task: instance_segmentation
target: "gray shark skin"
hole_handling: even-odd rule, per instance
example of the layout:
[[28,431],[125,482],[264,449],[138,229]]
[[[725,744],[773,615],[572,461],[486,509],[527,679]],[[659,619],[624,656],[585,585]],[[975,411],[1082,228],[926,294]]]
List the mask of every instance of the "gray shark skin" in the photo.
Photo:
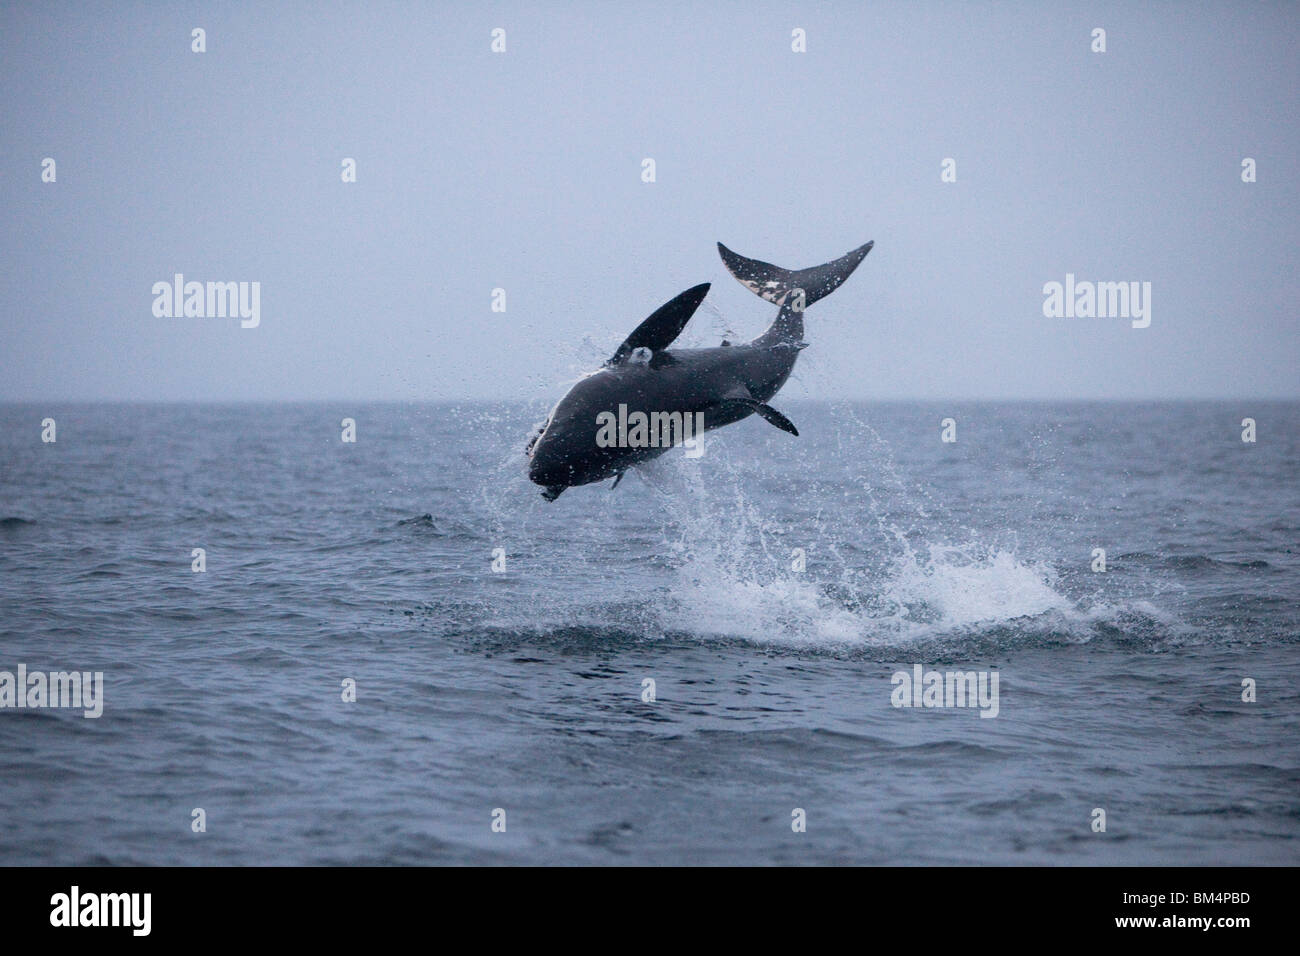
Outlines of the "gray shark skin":
[[748,343],[697,349],[669,349],[707,294],[710,284],[697,285],[669,301],[639,325],[601,369],[581,379],[559,402],[527,448],[529,480],[544,487],[543,498],[553,501],[567,488],[615,477],[615,486],[629,467],[664,453],[670,445],[636,447],[602,446],[598,441],[600,413],[656,413],[702,414],[706,432],[756,415],[797,437],[798,431],[788,419],[767,404],[786,382],[803,347],[803,310],[841,285],[873,248],[871,241],[834,261],[807,269],[790,270],[740,256],[718,243],[720,254],[731,275],[762,298],[781,307],[775,320],[762,335]]

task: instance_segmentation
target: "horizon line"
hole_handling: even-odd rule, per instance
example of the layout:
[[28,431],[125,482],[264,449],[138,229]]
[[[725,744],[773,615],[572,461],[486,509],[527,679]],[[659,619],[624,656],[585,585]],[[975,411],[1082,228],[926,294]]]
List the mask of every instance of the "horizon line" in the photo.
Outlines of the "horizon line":
[[[228,398],[104,398],[100,397],[14,398],[0,397],[0,405],[74,404],[79,405],[269,405],[354,404],[454,404],[460,403],[511,404],[533,403],[543,400],[529,397],[487,397],[483,396],[402,398],[398,397],[353,397],[278,397]],[[784,404],[849,402],[864,404],[914,404],[950,402],[1053,403],[1106,404],[1241,402],[1300,402],[1300,393],[1289,395],[1118,396],[940,396],[930,397],[908,396],[875,397],[871,396],[789,397]],[[557,399],[546,399],[551,404]]]

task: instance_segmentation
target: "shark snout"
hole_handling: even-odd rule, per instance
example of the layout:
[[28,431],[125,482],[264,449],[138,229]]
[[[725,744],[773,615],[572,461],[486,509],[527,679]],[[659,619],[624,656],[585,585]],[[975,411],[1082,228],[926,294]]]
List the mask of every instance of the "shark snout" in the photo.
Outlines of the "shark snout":
[[595,439],[596,429],[595,424],[585,425],[588,417],[585,413],[580,415],[565,415],[554,417],[533,445],[527,474],[531,481],[548,489],[570,487],[601,480],[613,473],[610,466],[618,457],[619,449],[598,449]]
[[566,451],[562,430],[551,424],[536,439],[531,447],[528,473],[530,481],[543,486],[568,485],[574,481],[572,456]]
[[544,449],[536,449],[529,464],[528,473],[530,481],[543,486],[568,484],[571,477],[571,469],[566,465],[553,459],[550,455],[544,454]]

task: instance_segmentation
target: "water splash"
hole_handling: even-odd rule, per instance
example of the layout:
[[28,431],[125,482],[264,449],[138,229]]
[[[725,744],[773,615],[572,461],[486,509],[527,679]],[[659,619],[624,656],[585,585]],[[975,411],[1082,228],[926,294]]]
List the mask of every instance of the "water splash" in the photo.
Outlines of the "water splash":
[[497,582],[489,594],[490,627],[539,634],[628,626],[647,639],[737,640],[803,651],[867,651],[933,641],[968,645],[994,637],[1001,643],[1076,643],[1102,636],[1158,642],[1177,634],[1178,624],[1149,603],[1102,601],[1083,592],[1088,584],[1068,581],[1051,561],[1021,546],[1005,515],[990,515],[994,528],[969,527],[947,515],[945,501],[908,480],[883,439],[851,407],[837,406],[825,438],[841,467],[808,468],[799,457],[802,446],[786,446],[778,455],[754,445],[773,439],[764,430],[709,434],[707,455],[691,460],[675,450],[634,470],[635,481],[614,493],[603,487],[577,489],[557,506],[543,503],[523,474],[522,444],[503,442],[490,450],[478,498],[485,541],[504,543],[522,571]]

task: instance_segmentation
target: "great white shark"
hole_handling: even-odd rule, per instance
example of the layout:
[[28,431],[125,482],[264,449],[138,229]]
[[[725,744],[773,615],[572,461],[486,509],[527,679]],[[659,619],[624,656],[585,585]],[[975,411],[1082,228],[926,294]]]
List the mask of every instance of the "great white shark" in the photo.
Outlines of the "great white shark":
[[[786,382],[803,347],[803,310],[843,284],[875,245],[868,242],[832,262],[795,271],[738,255],[718,242],[718,251],[729,272],[748,289],[780,308],[776,318],[764,333],[748,343],[696,349],[669,349],[709,292],[709,282],[690,288],[660,307],[634,330],[600,369],[584,377],[560,400],[527,447],[529,480],[544,487],[543,496],[552,502],[567,488],[613,478],[615,488],[628,468],[659,455],[690,437],[693,423],[709,431],[756,415],[796,437],[799,432],[788,418],[767,404]],[[650,423],[650,428],[625,428],[628,421]]]

